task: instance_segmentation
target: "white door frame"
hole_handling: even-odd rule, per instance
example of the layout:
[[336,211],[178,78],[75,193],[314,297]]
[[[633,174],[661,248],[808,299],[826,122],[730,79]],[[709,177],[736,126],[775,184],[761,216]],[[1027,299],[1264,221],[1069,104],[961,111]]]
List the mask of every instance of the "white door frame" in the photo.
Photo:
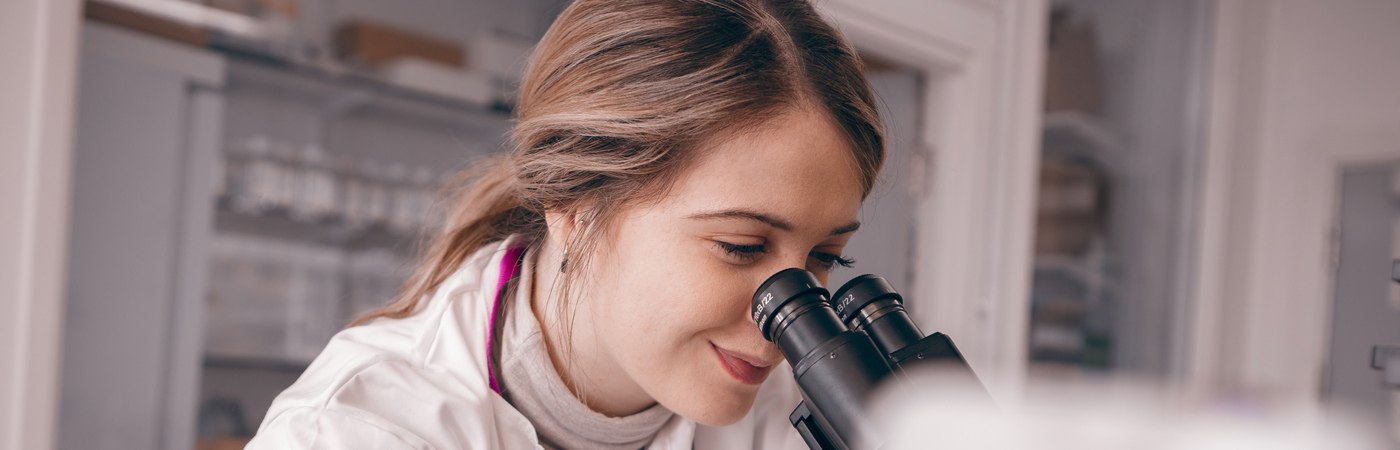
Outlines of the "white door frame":
[[66,255],[72,125],[81,3],[77,0],[7,0],[0,3],[0,56],[7,62],[0,75],[0,147],[0,271],[0,375],[0,448],[44,449],[53,447],[57,410]]
[[1198,225],[1190,339],[1184,385],[1194,392],[1243,394],[1268,402],[1318,406],[1329,341],[1342,170],[1356,164],[1400,160],[1400,128],[1368,129],[1366,135],[1340,130],[1297,132],[1272,117],[1289,94],[1269,85],[1279,75],[1269,58],[1290,49],[1271,48],[1270,25],[1280,5],[1272,2],[1221,2],[1216,5],[1208,127],[1204,156],[1202,211]]
[[924,149],[925,181],[919,203],[915,285],[909,290],[911,312],[926,332],[941,331],[953,337],[975,370],[998,399],[1019,396],[1026,372],[1032,234],[1038,173],[1042,82],[1047,2],[1043,0],[951,0],[908,2],[893,0],[830,0],[816,4],[861,50],[922,72],[925,81],[918,147]]

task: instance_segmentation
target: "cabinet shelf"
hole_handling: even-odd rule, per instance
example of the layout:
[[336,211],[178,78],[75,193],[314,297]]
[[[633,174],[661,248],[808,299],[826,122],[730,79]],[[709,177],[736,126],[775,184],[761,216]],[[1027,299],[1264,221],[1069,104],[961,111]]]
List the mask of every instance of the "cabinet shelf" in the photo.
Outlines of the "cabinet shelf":
[[1061,153],[1072,156],[1087,157],[1096,161],[1107,161],[1113,152],[1123,148],[1123,141],[1102,119],[1081,111],[1058,111],[1045,114],[1042,123],[1042,143],[1044,152]]
[[1093,261],[1083,257],[1076,257],[1061,255],[1037,255],[1033,262],[1034,271],[1041,273],[1048,273],[1063,274],[1092,290],[1097,290],[1110,293],[1116,290],[1116,284],[1108,273],[1101,267],[1096,266]]
[[497,131],[510,121],[511,107],[499,101],[490,105],[477,104],[396,85],[350,69],[306,65],[275,58],[224,49],[224,54],[229,57],[229,88],[274,90],[283,96],[319,105],[330,115],[348,114],[355,111],[373,112],[477,129]]
[[259,213],[236,211],[226,206],[226,202],[220,201],[215,213],[214,228],[218,232],[294,241],[341,248],[352,251],[379,248],[388,249],[396,253],[406,255],[412,252],[420,234],[403,232],[380,225],[374,225],[366,227],[350,225],[335,219],[311,222],[294,219],[285,210],[275,209]]
[[310,364],[310,360],[237,355],[228,355],[205,353],[202,364],[206,367],[245,370],[253,370],[279,372],[302,373]]

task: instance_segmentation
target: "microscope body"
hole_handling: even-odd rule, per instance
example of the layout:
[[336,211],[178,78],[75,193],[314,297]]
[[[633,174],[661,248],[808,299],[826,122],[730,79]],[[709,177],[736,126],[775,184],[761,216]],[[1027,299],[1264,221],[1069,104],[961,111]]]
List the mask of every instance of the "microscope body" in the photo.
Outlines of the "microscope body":
[[[879,440],[861,407],[866,399],[861,395],[850,395],[854,393],[868,394],[885,383],[908,383],[904,376],[905,371],[924,365],[938,364],[962,378],[965,386],[981,389],[980,383],[950,338],[944,334],[936,332],[903,349],[887,361],[886,369],[869,370],[857,376],[842,377],[822,376],[804,377],[794,372],[804,399],[790,415],[789,420],[811,449],[860,449],[877,447]],[[850,356],[845,356],[838,350],[837,357],[861,358],[868,354],[870,348],[857,344],[841,348]],[[847,394],[836,398],[829,395],[820,397],[831,406],[809,407],[814,400],[807,392],[841,392]],[[834,423],[820,414],[825,411],[835,411],[840,422]],[[845,439],[840,439],[836,429],[856,430]],[[879,366],[873,360],[850,365]],[[917,389],[917,386],[897,386],[896,389]],[[853,386],[853,381],[861,384]]]
[[940,332],[925,336],[909,318],[902,305],[902,297],[882,278],[871,275],[857,277],[838,289],[834,306],[812,275],[800,269],[788,269],[772,276],[755,292],[753,317],[766,338],[776,343],[793,367],[793,373],[804,399],[789,416],[789,420],[811,449],[842,450],[878,448],[882,441],[865,411],[866,400],[875,389],[920,389],[904,375],[908,371],[935,366],[945,374],[950,373],[990,404],[990,398],[950,338]]

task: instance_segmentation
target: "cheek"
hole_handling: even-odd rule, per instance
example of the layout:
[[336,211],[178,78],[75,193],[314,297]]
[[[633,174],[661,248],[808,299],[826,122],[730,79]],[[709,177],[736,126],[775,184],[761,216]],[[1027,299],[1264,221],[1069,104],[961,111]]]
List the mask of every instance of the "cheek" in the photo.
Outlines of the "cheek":
[[[640,248],[633,252],[618,252],[616,262],[610,266],[612,282],[607,294],[598,299],[604,306],[597,311],[602,316],[595,319],[613,326],[627,338],[636,339],[633,344],[641,346],[682,346],[688,341],[703,340],[707,331],[731,326],[746,313],[749,292],[744,292],[749,281],[747,276],[734,270],[705,251],[680,245],[671,245],[666,248]],[[653,351],[678,350],[674,348]]]
[[711,340],[731,341],[737,328],[751,325],[747,318],[750,276],[704,252],[703,246],[699,246],[701,251],[679,249],[657,250],[622,260],[608,269],[614,271],[609,295],[596,299],[607,305],[596,310],[599,340],[628,375],[652,397],[677,413],[700,422],[719,425],[733,422],[744,415],[752,404],[754,391],[739,386],[723,371],[710,344]]

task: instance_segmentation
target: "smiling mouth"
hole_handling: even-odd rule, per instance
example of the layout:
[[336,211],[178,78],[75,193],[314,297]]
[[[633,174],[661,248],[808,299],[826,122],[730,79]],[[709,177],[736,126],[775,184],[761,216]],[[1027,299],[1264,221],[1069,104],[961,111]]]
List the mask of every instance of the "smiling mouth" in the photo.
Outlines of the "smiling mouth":
[[747,358],[735,353],[727,351],[711,343],[712,348],[714,349],[720,364],[731,377],[745,384],[756,385],[764,381],[774,365],[760,365]]

